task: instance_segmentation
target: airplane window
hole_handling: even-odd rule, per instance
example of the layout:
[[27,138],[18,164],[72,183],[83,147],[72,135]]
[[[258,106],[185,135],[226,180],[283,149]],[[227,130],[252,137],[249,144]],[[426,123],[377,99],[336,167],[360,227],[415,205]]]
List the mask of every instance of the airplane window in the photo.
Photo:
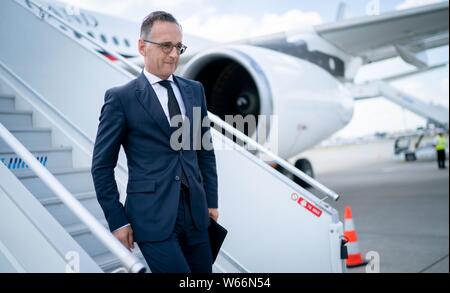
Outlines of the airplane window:
[[130,44],[128,40],[126,39],[124,39],[124,42],[127,47],[130,47]]
[[83,36],[79,33],[75,31],[74,34],[77,39],[81,39],[82,37]]
[[119,43],[118,39],[114,36],[113,35],[112,39],[114,43],[114,44],[118,46],[119,44]]
[[103,34],[101,34],[100,37],[102,41],[106,44],[107,43],[107,39],[105,35]]
[[94,34],[90,31],[86,33],[90,36],[90,37],[95,38]]

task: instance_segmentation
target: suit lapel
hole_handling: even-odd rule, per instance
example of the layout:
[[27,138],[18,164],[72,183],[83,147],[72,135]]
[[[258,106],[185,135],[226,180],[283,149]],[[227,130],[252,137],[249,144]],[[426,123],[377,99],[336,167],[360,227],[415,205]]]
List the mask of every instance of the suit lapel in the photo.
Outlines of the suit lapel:
[[137,83],[136,96],[143,107],[146,111],[161,129],[170,137],[172,131],[166,117],[163,109],[152,87],[143,73],[137,78]]
[[174,75],[174,81],[178,87],[180,91],[184,104],[186,112],[186,116],[192,124],[192,118],[193,112],[192,114],[193,106],[193,95],[192,88],[184,81],[180,78]]

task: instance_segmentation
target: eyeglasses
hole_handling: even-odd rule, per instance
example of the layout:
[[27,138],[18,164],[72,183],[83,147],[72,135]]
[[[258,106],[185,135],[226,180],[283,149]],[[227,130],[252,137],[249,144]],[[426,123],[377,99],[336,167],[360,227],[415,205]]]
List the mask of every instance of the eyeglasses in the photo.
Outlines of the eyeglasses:
[[164,53],[169,54],[170,54],[175,46],[176,49],[178,54],[180,55],[184,53],[186,51],[187,47],[181,43],[175,45],[170,42],[166,42],[160,43],[147,40],[144,39],[143,41],[147,43],[158,45]]

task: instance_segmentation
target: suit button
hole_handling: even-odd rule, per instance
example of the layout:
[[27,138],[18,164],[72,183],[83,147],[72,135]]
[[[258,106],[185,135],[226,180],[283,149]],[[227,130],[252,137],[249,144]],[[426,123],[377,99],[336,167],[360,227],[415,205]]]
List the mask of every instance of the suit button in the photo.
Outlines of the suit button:
[[180,180],[180,177],[179,176],[175,176],[175,180],[178,181]]

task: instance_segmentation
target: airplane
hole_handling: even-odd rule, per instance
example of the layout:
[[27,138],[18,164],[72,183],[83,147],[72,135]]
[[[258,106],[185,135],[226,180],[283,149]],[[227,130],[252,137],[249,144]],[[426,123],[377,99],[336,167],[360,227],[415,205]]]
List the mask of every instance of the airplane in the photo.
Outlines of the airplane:
[[[260,37],[254,37],[228,43],[218,43],[184,33],[183,43],[188,46],[187,52],[182,55],[177,73],[187,78],[201,81],[204,87],[209,111],[222,118],[228,115],[256,115],[277,115],[277,127],[269,121],[258,123],[257,127],[268,127],[268,131],[277,134],[277,153],[281,158],[288,159],[316,145],[347,125],[352,119],[355,95],[349,88],[353,83],[358,70],[364,65],[396,57],[416,67],[418,74],[431,67],[421,57],[425,50],[448,45],[448,21],[449,3],[445,2],[399,11],[344,20],[341,13],[336,22],[314,26],[307,30],[292,30]],[[49,0],[38,2],[101,44],[103,48],[94,48],[102,55],[114,62],[118,59],[109,53],[112,51],[143,68],[143,59],[137,51],[140,23],[93,11],[77,8],[76,12],[65,3]],[[295,167],[312,177],[315,173],[309,159],[301,158],[294,162]],[[61,25],[60,29],[78,39],[84,38],[79,34]],[[258,130],[250,129],[245,133],[254,138]],[[305,182],[294,176],[295,181],[305,187]],[[273,166],[283,172],[283,167]],[[444,123],[448,130],[448,118]],[[268,135],[265,144],[270,144]]]

